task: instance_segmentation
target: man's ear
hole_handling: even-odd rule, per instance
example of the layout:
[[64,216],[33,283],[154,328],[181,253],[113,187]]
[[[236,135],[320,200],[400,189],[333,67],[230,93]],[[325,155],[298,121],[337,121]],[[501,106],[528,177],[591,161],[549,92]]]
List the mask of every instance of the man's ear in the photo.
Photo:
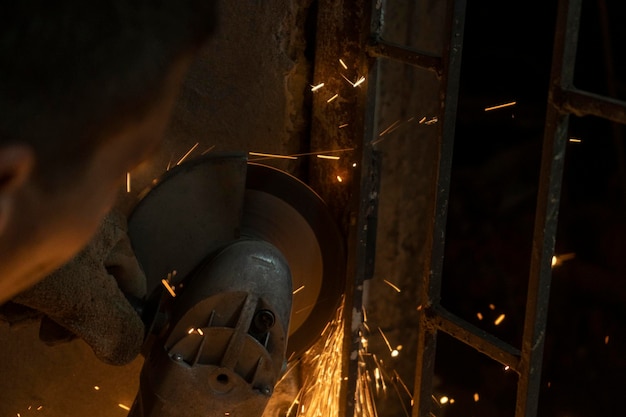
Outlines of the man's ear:
[[0,145],[0,235],[2,234],[9,220],[15,201],[16,193],[27,181],[32,173],[34,161],[34,154],[33,150],[30,146],[22,144],[11,144],[7,145]]

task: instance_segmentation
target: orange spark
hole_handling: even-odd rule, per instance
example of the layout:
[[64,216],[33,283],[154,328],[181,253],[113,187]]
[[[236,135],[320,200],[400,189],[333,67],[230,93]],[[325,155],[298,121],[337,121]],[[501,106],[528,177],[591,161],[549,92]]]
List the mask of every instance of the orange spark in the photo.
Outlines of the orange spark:
[[313,92],[317,91],[323,87],[324,87],[325,84],[323,82],[318,84],[313,86],[311,86],[311,91]]
[[333,156],[318,154],[320,155],[317,155],[316,154],[317,158],[323,159],[338,160],[341,158],[338,156]]
[[513,102],[506,103],[485,108],[484,111],[490,111],[499,109],[516,105],[516,101],[511,101]]
[[265,153],[255,152],[249,152],[249,155],[256,156],[260,156],[272,158],[285,159],[290,159],[294,160],[298,158],[296,156],[282,155]]
[[348,68],[347,66],[342,59],[339,59],[339,62],[343,68],[347,70]]
[[400,293],[401,291],[401,289],[389,281],[385,279],[383,281],[397,292]]

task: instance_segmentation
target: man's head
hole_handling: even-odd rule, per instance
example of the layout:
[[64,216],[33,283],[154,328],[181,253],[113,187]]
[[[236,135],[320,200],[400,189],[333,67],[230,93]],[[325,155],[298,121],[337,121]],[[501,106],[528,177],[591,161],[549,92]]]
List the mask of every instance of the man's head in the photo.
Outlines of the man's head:
[[0,4],[0,302],[29,286],[64,263],[85,244],[112,203],[115,192],[125,173],[142,160],[158,143],[165,129],[178,88],[194,53],[213,30],[215,15],[215,0],[20,0]]

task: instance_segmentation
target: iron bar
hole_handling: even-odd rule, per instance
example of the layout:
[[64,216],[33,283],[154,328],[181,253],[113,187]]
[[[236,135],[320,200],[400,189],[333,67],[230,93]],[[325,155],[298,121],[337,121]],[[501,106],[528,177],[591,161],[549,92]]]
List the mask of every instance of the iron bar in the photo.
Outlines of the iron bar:
[[518,385],[515,417],[533,417],[537,414],[538,405],[550,288],[552,271],[551,265],[556,236],[563,170],[568,133],[569,115],[560,111],[553,101],[555,92],[572,87],[580,20],[581,0],[560,0],[557,15],[557,23],[554,47],[549,98],[544,134],[540,175],[532,247],[524,327],[521,351],[520,374]]
[[428,260],[421,285],[421,297],[420,326],[418,338],[414,399],[415,403],[412,412],[412,417],[428,416],[430,412],[433,379],[435,362],[437,331],[432,318],[427,313],[440,304],[440,299],[446,224],[454,138],[455,132],[457,103],[460,79],[460,71],[466,4],[466,0],[448,0],[446,24],[448,38],[442,60],[442,72],[440,88],[441,103],[438,145],[433,184],[434,207],[431,226],[428,233],[425,251]]
[[426,313],[432,317],[431,321],[436,328],[446,333],[480,352],[504,365],[508,366],[514,371],[519,372],[520,350],[501,340],[489,333],[458,317],[441,306],[432,307],[432,311]]
[[[314,92],[311,122],[311,150],[353,148],[353,158],[343,158],[332,166],[322,161],[312,161],[310,169],[310,184],[329,204],[331,211],[340,223],[347,242],[346,294],[344,308],[344,330],[342,360],[342,381],[339,411],[340,416],[353,417],[355,413],[358,370],[358,352],[361,342],[360,332],[363,321],[363,283],[373,275],[379,176],[378,159],[370,144],[374,134],[375,116],[375,101],[377,85],[377,67],[374,59],[365,53],[365,47],[371,37],[372,3],[353,0],[338,2],[331,0],[320,0],[318,6],[315,65],[313,79],[315,86],[324,83],[324,88]],[[344,78],[356,80],[360,77],[365,77],[365,81],[356,86],[348,84]],[[341,100],[328,101],[329,97],[335,94],[341,95]],[[339,171],[345,178],[339,183],[336,179]]]
[[412,66],[428,70],[434,72],[441,77],[442,67],[442,61],[441,57],[431,55],[427,53],[412,49],[389,42],[382,39],[376,39],[372,44],[368,46],[367,51],[371,57],[386,58],[405,63]]
[[577,116],[586,116],[590,115],[606,119],[617,123],[626,124],[626,101],[624,101],[581,90],[570,88],[570,89],[554,91],[552,98],[554,103],[561,112],[565,112],[573,114]]

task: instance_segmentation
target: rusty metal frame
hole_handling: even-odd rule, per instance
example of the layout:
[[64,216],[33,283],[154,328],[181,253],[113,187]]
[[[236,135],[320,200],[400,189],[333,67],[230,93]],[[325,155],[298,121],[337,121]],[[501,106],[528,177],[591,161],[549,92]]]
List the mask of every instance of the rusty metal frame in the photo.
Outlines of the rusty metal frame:
[[[558,12],[540,173],[522,345],[518,349],[446,310],[440,303],[446,223],[465,15],[466,0],[448,0],[445,50],[441,58],[381,39],[383,2],[373,2],[319,0],[319,8],[314,83],[326,82],[333,89],[338,89],[343,80],[334,80],[329,71],[340,58],[349,61],[358,74],[367,75],[367,81],[330,112],[324,97],[313,97],[311,140],[312,149],[353,148],[361,164],[353,172],[351,192],[340,190],[326,179],[332,174],[327,166],[313,162],[311,168],[311,184],[327,200],[338,219],[342,219],[348,245],[348,260],[345,314],[347,319],[344,342],[344,391],[341,416],[354,417],[356,381],[358,365],[355,352],[360,346],[359,328],[362,322],[363,282],[372,277],[375,248],[377,200],[379,181],[379,161],[372,145],[375,129],[378,64],[381,59],[390,59],[435,72],[440,80],[441,103],[437,153],[432,188],[434,203],[426,250],[428,258],[422,278],[420,320],[412,417],[430,416],[437,337],[439,330],[514,370],[519,375],[515,417],[533,417],[537,412],[551,278],[551,264],[555,243],[565,154],[570,114],[581,116],[591,115],[626,124],[626,102],[579,90],[572,86],[582,0],[560,0]],[[336,129],[339,124],[348,124],[350,129]]]

